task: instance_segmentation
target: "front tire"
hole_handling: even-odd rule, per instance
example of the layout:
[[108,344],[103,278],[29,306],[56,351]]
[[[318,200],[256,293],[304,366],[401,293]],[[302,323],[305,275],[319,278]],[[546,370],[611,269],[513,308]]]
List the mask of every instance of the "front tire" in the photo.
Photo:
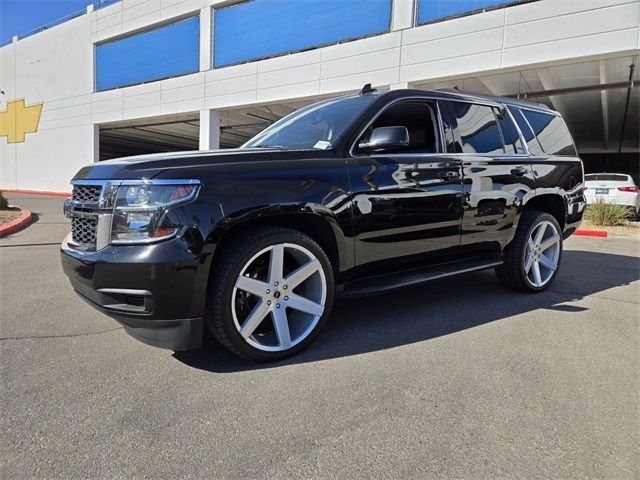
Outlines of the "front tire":
[[524,211],[522,215],[514,238],[505,253],[504,264],[496,269],[496,273],[501,283],[509,288],[529,293],[539,293],[549,287],[556,278],[560,264],[563,246],[563,242],[561,229],[556,219],[547,213],[534,211]]
[[315,241],[303,233],[289,229],[272,227],[252,230],[226,247],[216,257],[210,291],[210,310],[206,323],[214,336],[224,347],[245,358],[261,361],[277,360],[297,353],[313,341],[326,321],[332,307],[335,286],[332,267],[326,254]]

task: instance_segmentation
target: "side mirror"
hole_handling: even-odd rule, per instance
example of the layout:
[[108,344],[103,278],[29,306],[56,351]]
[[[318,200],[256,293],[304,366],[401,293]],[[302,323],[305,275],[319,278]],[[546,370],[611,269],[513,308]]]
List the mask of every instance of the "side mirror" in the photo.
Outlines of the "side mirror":
[[407,128],[403,126],[390,126],[386,127],[380,127],[373,129],[368,140],[360,142],[358,146],[360,150],[367,152],[379,150],[402,148],[409,146],[409,134]]

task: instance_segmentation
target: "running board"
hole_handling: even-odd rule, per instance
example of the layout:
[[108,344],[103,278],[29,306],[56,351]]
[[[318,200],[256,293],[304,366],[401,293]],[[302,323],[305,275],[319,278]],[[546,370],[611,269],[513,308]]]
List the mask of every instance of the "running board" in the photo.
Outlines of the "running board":
[[354,296],[369,295],[392,290],[421,284],[429,281],[465,273],[493,268],[503,264],[503,260],[494,258],[480,258],[443,264],[421,269],[415,269],[392,274],[366,278],[354,281],[346,284],[340,295],[344,297]]

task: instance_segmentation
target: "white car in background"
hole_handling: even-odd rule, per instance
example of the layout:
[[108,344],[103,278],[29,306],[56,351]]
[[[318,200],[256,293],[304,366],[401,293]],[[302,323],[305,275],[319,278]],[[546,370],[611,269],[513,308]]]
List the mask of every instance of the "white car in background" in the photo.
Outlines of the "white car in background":
[[607,173],[585,174],[585,192],[588,205],[600,202],[612,204],[623,205],[632,209],[637,216],[640,209],[640,190],[635,184],[631,176],[625,174]]

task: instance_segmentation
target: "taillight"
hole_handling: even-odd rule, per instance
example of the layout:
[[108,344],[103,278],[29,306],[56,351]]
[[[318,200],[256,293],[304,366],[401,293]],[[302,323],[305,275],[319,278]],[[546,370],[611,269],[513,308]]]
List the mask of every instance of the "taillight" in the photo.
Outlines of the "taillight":
[[639,191],[638,187],[636,186],[627,186],[625,187],[618,187],[618,190],[623,192],[627,192],[638,193]]
[[588,189],[589,188],[585,186],[584,188],[583,186],[583,193],[587,191]]

